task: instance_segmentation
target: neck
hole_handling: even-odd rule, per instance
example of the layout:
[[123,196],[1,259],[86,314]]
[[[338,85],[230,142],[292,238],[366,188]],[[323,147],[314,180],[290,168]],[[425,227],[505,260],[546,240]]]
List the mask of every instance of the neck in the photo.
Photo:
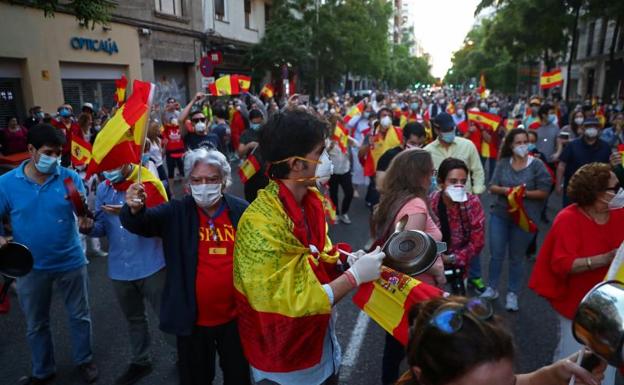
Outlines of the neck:
[[527,160],[527,156],[523,157],[519,157],[518,155],[514,154],[513,153],[512,160],[515,163],[521,163]]
[[447,195],[443,189],[440,193],[441,193],[443,202],[448,207],[452,206],[454,203],[450,197]]
[[27,176],[31,179],[40,184],[41,184],[46,181],[49,175],[39,172],[35,166],[34,165],[34,161],[31,159],[25,166],[24,171]]
[[284,185],[288,188],[293,195],[297,203],[301,205],[304,197],[307,193],[308,187],[301,183],[294,180],[281,180]]
[[587,206],[583,207],[583,208],[588,215],[595,219],[599,219],[604,218],[606,214],[607,215],[609,214],[609,210],[608,205],[604,203],[599,200],[597,200],[594,204]]
[[453,143],[448,143],[444,141],[439,138],[438,139],[438,140],[441,146],[445,148],[451,147],[449,146]]

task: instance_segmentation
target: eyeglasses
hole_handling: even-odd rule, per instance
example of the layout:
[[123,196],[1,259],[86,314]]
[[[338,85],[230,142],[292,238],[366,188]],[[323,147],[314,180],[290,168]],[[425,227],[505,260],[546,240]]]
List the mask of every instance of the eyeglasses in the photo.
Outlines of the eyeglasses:
[[444,334],[452,334],[460,330],[463,325],[464,314],[467,312],[480,321],[484,321],[492,317],[494,313],[493,307],[489,301],[479,298],[472,298],[463,306],[459,308],[443,308],[435,312],[430,321],[429,320],[429,325],[434,327]]
[[191,123],[205,122],[206,120],[206,118],[195,118],[191,120],[193,122]]

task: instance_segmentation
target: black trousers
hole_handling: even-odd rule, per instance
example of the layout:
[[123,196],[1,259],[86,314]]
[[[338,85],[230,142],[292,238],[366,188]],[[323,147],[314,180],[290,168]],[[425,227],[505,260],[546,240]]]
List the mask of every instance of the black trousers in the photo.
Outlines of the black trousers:
[[[333,174],[330,178],[329,183],[330,197],[336,206],[336,214],[339,215],[347,214],[349,210],[351,202],[353,198],[354,192],[352,181],[352,176],[350,172],[339,175]],[[343,197],[342,204],[339,204],[338,199],[338,187],[342,187],[344,196]]]
[[215,375],[215,353],[219,353],[219,365],[223,373],[224,385],[250,385],[250,371],[248,362],[244,356],[236,321],[232,321],[222,325],[210,327],[195,326],[193,332],[190,336],[177,336],[180,385],[212,385]]
[[395,384],[399,377],[399,373],[401,361],[405,358],[405,347],[397,340],[393,336],[386,332],[385,335],[385,342],[382,361],[382,385],[388,385]]

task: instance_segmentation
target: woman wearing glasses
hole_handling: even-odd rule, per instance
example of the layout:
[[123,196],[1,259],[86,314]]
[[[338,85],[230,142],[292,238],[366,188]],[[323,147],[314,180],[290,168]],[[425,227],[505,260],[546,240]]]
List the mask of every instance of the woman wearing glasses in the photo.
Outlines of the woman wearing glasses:
[[503,324],[501,318],[495,316],[491,304],[487,300],[479,298],[448,297],[436,299],[418,304],[410,311],[410,338],[407,348],[407,357],[409,368],[396,385],[488,385],[566,385],[573,375],[576,375],[576,384],[599,384],[606,365],[601,364],[591,373],[575,364],[576,355],[555,363],[528,374],[515,375],[513,369],[515,352],[511,333]]
[[[559,359],[579,350],[580,346],[573,337],[571,321],[580,302],[587,292],[604,278],[617,249],[624,240],[624,212],[621,208],[624,204],[624,193],[609,165],[601,163],[590,163],[580,168],[572,177],[567,187],[567,194],[576,203],[565,208],[557,215],[540,251],[529,282],[529,287],[548,300],[558,315],[560,328],[559,343],[555,353],[555,359]],[[614,384],[615,371],[609,367],[604,384]]]

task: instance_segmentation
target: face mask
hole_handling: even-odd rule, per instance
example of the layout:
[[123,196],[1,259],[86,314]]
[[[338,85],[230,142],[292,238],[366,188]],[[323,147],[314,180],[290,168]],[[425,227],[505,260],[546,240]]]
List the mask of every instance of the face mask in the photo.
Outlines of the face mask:
[[597,128],[593,127],[589,127],[591,128],[586,128],[584,132],[584,135],[589,138],[593,138],[597,137],[598,133],[598,132]]
[[319,159],[319,163],[316,167],[315,173],[317,188],[328,182],[330,178],[333,173],[333,165],[326,150],[324,150]]
[[45,116],[46,115],[42,112],[38,112],[37,111],[36,116],[39,119],[43,119]]
[[405,149],[411,149],[420,148],[420,146],[411,144],[410,143],[406,143],[405,145]]
[[195,127],[195,131],[201,133],[205,132],[206,128],[206,124],[205,123],[200,121],[201,122],[196,123]]
[[445,132],[440,134],[440,139],[445,142],[449,144],[453,143],[456,135],[455,136],[455,132]]
[[463,109],[459,109],[456,111],[456,115],[458,116],[462,116],[464,115],[464,111]]
[[380,121],[380,123],[383,127],[387,128],[388,126],[389,128],[392,123],[392,119],[388,116],[384,116]]
[[528,145],[526,145],[522,144],[524,145],[519,145],[513,148],[513,152],[520,157],[524,157],[528,154],[529,148],[528,150]]
[[440,99],[439,102],[439,104],[444,104],[445,103],[445,99]]
[[122,168],[117,169],[108,171],[105,171],[102,173],[104,177],[112,183],[117,183],[121,182],[125,179],[122,173]]
[[221,187],[222,189],[222,184],[201,184],[199,185],[191,185],[191,190],[192,196],[198,206],[205,208],[213,206],[222,196]]
[[451,199],[454,202],[459,202],[457,203],[466,202],[468,199],[464,185],[455,185],[453,186],[447,186],[445,190],[447,194]]
[[59,111],[59,115],[63,118],[66,118],[71,117],[71,112],[67,109],[64,108]]
[[536,149],[536,145],[534,143],[530,143],[529,142],[528,147],[529,152],[535,151]]
[[56,169],[60,164],[60,158],[49,156],[45,154],[41,154],[38,161],[35,165],[36,169],[41,173],[46,174],[50,174],[54,173]]
[[619,209],[623,207],[624,207],[624,189],[620,188],[617,193],[608,203],[608,208],[613,210],[614,209]]
[[177,126],[178,124],[179,123],[177,118],[172,118],[170,122],[171,124],[172,125]]
[[250,128],[255,131],[259,130],[261,126],[260,124],[256,123],[250,123]]
[[97,126],[94,126],[95,131],[99,132],[101,130],[101,126],[99,125],[95,125]]
[[535,106],[533,106],[531,107],[531,111],[533,114],[537,114],[539,110],[539,107]]
[[437,179],[434,175],[433,177],[432,175],[430,184],[429,189],[429,191],[430,193],[436,191],[438,186],[437,181]]
[[147,164],[150,160],[150,158],[149,153],[144,153],[142,156],[141,160],[142,164]]
[[418,103],[412,103],[410,106],[411,110],[415,111],[416,110],[417,110],[419,106]]
[[488,109],[488,108],[487,104],[483,103],[481,105],[480,103],[480,108],[478,108],[482,111],[487,111]]
[[548,117],[548,119],[549,123],[554,124],[558,123],[557,122],[557,115],[553,114],[549,114]]
[[580,117],[582,118],[575,118],[574,121],[576,125],[582,125],[582,124],[584,120],[584,118]]
[[368,119],[370,116],[370,112],[364,112],[363,116],[364,116],[365,119]]
[[489,109],[489,113],[494,114],[498,114],[498,108],[494,107],[493,107]]

